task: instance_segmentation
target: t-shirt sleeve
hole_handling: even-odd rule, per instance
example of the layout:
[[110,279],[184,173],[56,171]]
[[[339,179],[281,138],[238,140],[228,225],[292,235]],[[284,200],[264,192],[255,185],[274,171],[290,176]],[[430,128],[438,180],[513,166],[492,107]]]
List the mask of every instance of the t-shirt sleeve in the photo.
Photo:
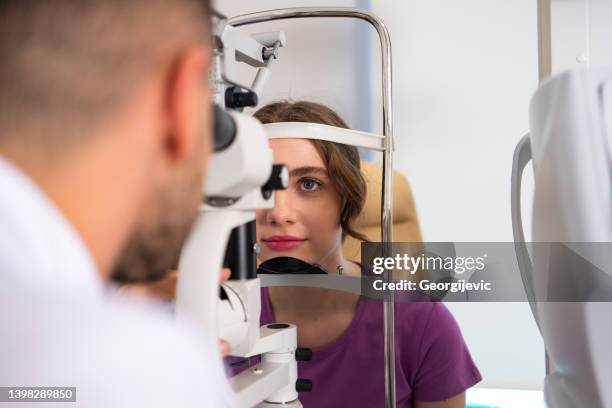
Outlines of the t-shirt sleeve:
[[472,359],[464,340],[457,322],[444,304],[440,302],[433,302],[428,319],[425,325],[418,353],[419,364],[414,378],[413,395],[415,400],[427,402],[440,401],[448,399],[463,392],[483,379]]

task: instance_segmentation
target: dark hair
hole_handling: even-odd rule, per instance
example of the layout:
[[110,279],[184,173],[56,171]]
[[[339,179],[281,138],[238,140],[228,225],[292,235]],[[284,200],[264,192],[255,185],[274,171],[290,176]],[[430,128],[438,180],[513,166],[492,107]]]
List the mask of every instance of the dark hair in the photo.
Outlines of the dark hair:
[[[330,181],[342,199],[340,221],[343,233],[343,239],[347,235],[363,241],[367,241],[367,237],[354,229],[354,221],[363,209],[366,196],[366,183],[360,169],[360,159],[358,149],[353,146],[321,140],[311,140],[324,162],[330,177]],[[318,103],[306,101],[291,102],[287,101],[281,101],[266,105],[258,110],[253,116],[263,123],[290,122],[304,122],[324,124],[348,129],[348,125],[337,113],[328,107]]]
[[160,60],[178,55],[186,46],[209,41],[210,0],[0,0],[0,143],[24,143],[42,149],[65,150],[69,138],[82,141],[87,134],[97,133],[91,128],[106,123],[107,118],[131,96],[149,72],[155,69]]

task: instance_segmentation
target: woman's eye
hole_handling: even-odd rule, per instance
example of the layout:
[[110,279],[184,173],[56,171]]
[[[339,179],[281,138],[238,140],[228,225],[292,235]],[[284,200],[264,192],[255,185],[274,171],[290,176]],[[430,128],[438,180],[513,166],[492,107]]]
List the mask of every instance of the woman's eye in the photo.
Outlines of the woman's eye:
[[316,191],[320,188],[321,184],[317,181],[309,179],[304,179],[306,180],[301,180],[299,184],[300,185],[300,189],[306,192],[312,192]]

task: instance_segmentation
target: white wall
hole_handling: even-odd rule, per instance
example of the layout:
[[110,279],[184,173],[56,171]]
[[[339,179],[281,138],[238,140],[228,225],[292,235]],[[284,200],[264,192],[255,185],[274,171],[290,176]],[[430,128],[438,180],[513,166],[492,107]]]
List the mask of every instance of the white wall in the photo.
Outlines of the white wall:
[[[530,97],[537,85],[537,2],[532,0],[410,0],[398,1],[372,0],[371,8],[388,26],[393,41],[396,156],[395,166],[411,180],[425,241],[512,241],[510,210],[510,175],[512,155],[516,143],[528,130],[528,106]],[[493,304],[448,304],[462,329],[472,353],[484,377],[480,386],[541,388],[544,375],[544,349],[528,306],[520,303],[497,303]],[[374,129],[380,130],[380,121]]]
[[612,36],[612,1],[608,0],[551,0],[551,29],[552,39],[551,43],[552,65],[552,73],[579,66],[599,66],[612,64],[612,52],[610,48],[610,40]]
[[[356,41],[366,33],[365,24],[351,19],[325,18],[321,19],[295,19],[276,22],[259,24],[244,28],[245,32],[257,32],[283,30],[287,37],[287,46],[279,51],[280,59],[274,67],[270,82],[266,88],[261,102],[266,103],[273,100],[291,98],[297,100],[306,99],[324,103],[335,109],[351,126],[358,129],[367,130],[371,127],[371,99],[369,93],[368,71],[369,49]],[[244,0],[225,0],[216,2],[216,9],[227,16],[232,16],[266,10],[289,7],[323,6],[356,7],[362,0],[307,1],[303,0],[260,0],[256,2]]]

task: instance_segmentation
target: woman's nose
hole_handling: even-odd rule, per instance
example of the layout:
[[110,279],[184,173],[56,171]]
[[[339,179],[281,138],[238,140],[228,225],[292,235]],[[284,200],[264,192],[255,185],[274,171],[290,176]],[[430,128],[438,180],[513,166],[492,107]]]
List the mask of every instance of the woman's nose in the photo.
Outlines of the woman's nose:
[[292,224],[296,221],[295,216],[295,210],[292,206],[290,195],[286,190],[277,190],[275,193],[275,204],[273,208],[267,211],[266,218],[266,222],[271,225]]

